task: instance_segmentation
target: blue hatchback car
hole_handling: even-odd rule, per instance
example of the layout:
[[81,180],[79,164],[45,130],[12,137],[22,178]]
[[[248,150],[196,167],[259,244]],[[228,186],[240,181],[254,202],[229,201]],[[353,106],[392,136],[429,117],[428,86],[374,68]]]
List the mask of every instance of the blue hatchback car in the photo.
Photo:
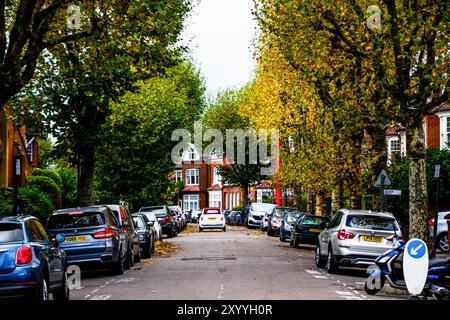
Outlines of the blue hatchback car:
[[[66,256],[64,252],[53,245],[50,241],[42,224],[39,219],[31,216],[16,216],[12,217],[0,217],[0,298],[13,298],[26,297],[38,300],[47,300],[52,292],[54,300],[69,300],[69,289],[66,276]],[[59,234],[58,239],[64,241]]]

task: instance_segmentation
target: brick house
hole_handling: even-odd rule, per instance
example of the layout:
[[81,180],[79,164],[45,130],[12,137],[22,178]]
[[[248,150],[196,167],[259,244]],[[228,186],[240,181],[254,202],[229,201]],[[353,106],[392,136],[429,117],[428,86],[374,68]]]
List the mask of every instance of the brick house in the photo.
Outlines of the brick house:
[[[447,101],[430,110],[429,114],[423,118],[423,126],[425,137],[425,142],[426,148],[433,148],[441,150],[450,148],[450,105]],[[388,157],[389,160],[392,154],[400,154],[405,155],[407,154],[406,141],[406,128],[400,124],[393,124],[387,128],[386,133]]]
[[19,186],[23,185],[26,176],[30,175],[33,169],[39,167],[38,156],[38,145],[39,134],[30,128],[23,127],[19,127],[9,118],[10,114],[8,110],[5,109],[0,115],[0,185],[4,187],[14,187],[14,175],[17,167],[20,171],[20,175],[18,179],[18,184]]

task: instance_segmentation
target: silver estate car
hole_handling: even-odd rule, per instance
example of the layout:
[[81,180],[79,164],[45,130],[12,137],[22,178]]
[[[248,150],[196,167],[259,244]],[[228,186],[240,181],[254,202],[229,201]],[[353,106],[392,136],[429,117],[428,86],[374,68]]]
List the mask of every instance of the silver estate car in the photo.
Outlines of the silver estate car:
[[401,231],[398,223],[392,214],[358,210],[340,209],[333,217],[329,224],[319,235],[319,242],[316,250],[315,259],[317,267],[325,267],[329,273],[333,273],[337,271],[340,266],[345,267],[350,267],[367,266],[373,264],[376,258],[386,251],[393,248],[392,236],[396,235],[401,237]]

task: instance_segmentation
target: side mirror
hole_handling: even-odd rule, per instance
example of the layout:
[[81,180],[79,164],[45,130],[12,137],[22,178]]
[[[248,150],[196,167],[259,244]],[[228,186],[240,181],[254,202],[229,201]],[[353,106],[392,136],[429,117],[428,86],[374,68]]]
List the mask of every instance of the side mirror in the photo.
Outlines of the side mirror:
[[154,221],[149,221],[148,223],[147,221],[147,225],[151,227],[155,226],[154,225]]
[[58,246],[59,244],[64,242],[65,240],[65,236],[61,234],[57,234],[55,238],[55,245]]

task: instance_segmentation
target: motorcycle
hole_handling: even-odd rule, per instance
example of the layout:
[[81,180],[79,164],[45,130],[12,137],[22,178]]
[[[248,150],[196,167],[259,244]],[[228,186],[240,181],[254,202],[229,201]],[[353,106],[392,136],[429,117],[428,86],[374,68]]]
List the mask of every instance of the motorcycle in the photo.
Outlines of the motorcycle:
[[[407,287],[403,277],[402,264],[402,258],[406,243],[398,237],[394,237],[389,240],[393,241],[393,249],[387,251],[377,258],[374,266],[370,267],[369,272],[369,276],[365,282],[364,288],[366,293],[370,295],[375,295],[384,287],[386,280],[392,288],[407,290]],[[430,259],[427,280],[423,292],[426,297],[433,295],[440,300],[448,300],[450,295],[449,285],[450,279],[450,270],[449,257],[445,258],[438,258]]]

